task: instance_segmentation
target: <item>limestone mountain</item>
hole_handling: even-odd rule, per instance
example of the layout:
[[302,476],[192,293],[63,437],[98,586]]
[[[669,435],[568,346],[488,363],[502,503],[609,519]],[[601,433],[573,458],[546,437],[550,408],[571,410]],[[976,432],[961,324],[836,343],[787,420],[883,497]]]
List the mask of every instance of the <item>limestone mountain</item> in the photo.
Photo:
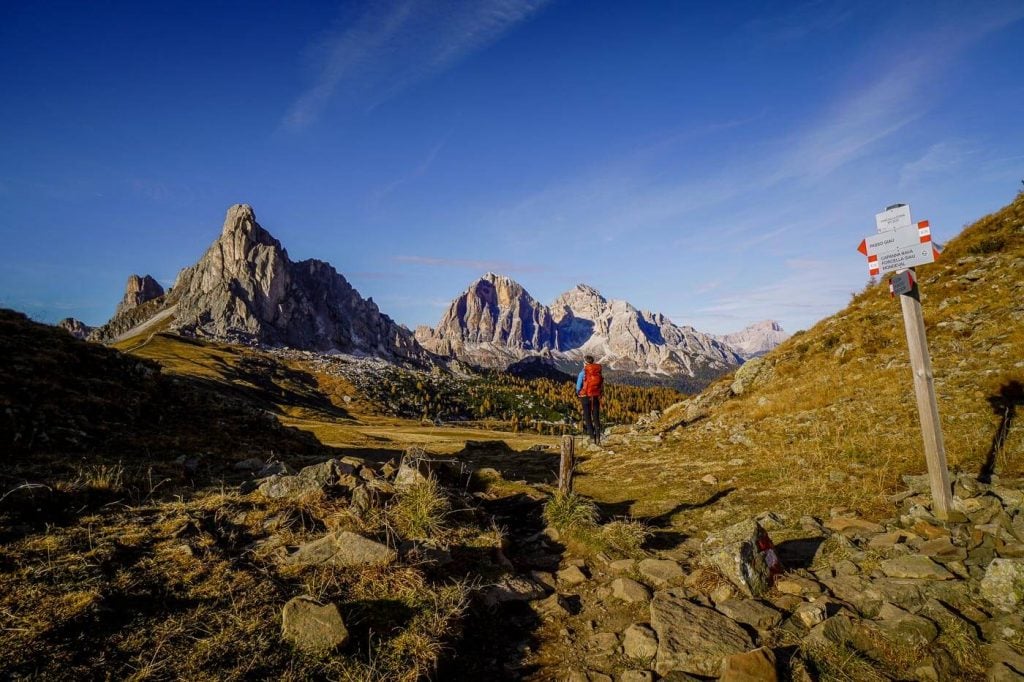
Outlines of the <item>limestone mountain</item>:
[[550,307],[541,305],[518,283],[506,277],[489,273],[474,283],[451,303],[435,330],[423,326],[417,330],[417,338],[424,347],[438,354],[456,357],[478,365],[504,368],[530,356],[544,355],[566,368],[581,361],[584,354],[594,354],[610,371],[630,375],[705,378],[718,374],[742,362],[742,358],[729,346],[690,327],[676,325],[663,315],[639,310],[625,301],[608,300],[592,287],[581,284],[558,297]]
[[103,341],[136,332],[166,320],[167,328],[188,335],[251,344],[282,346],[311,350],[363,353],[392,358],[421,358],[426,356],[409,331],[382,313],[372,299],[364,299],[330,264],[314,259],[293,262],[279,241],[258,224],[251,206],[240,204],[229,207],[221,234],[196,264],[181,271],[171,291],[163,297],[151,299],[134,310],[146,313],[132,317],[129,329],[118,323],[125,313],[120,309],[102,334],[95,335]]
[[741,331],[714,337],[733,348],[744,358],[756,357],[765,354],[785,341],[790,335],[784,331],[778,322],[771,320],[764,320],[748,326]]
[[128,278],[125,288],[125,292],[112,317],[108,322],[101,326],[90,330],[86,338],[96,341],[109,342],[132,330],[151,319],[163,309],[166,292],[152,276],[132,274]]
[[435,330],[421,327],[417,332],[417,340],[427,349],[440,355],[459,357],[484,366],[504,366],[533,352],[554,350],[557,344],[555,324],[548,308],[539,303],[518,283],[508,277],[487,273],[472,284],[450,304]]

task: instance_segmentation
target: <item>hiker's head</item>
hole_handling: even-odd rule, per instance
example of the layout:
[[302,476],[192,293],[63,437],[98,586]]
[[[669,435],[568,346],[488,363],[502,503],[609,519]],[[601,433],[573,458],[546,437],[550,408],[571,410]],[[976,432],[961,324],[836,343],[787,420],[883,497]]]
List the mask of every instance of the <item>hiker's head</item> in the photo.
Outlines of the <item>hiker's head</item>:
[[586,364],[592,364],[596,361],[595,360],[594,356],[590,355],[584,355],[584,360]]

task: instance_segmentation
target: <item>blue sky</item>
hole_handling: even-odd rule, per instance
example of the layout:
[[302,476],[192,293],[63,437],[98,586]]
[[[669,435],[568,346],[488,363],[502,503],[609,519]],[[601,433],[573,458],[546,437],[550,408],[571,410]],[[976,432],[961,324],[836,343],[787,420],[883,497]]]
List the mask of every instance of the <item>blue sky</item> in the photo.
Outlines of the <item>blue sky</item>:
[[410,326],[436,323],[448,301],[488,269],[512,276],[545,304],[579,281],[708,332],[727,332],[768,317],[796,331],[841,308],[868,278],[858,241],[874,231],[873,214],[894,202],[910,203],[916,219],[929,219],[939,242],[1012,199],[1024,175],[1024,2],[891,2],[727,3],[468,0],[301,2],[94,3],[4,2],[0,10],[0,304],[51,322],[70,315],[96,325],[111,316],[129,273],[149,273],[168,285],[215,240],[228,205],[246,202],[295,259],[326,259],[393,318]]

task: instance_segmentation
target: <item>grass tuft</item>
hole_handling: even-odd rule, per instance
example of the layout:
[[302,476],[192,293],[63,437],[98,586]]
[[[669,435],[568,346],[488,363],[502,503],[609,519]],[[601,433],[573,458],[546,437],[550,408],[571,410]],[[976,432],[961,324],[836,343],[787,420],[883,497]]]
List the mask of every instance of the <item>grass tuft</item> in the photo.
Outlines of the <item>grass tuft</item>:
[[450,503],[441,486],[432,478],[428,478],[418,483],[400,490],[387,509],[387,517],[391,525],[404,538],[424,539],[440,534],[445,526],[445,519],[450,510]]

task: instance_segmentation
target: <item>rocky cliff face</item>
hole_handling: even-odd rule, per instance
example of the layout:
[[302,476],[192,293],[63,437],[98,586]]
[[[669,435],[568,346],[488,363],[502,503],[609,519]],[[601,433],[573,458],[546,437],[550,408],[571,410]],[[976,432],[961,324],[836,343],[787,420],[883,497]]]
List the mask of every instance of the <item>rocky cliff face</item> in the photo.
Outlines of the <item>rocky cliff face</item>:
[[160,315],[167,315],[169,328],[188,335],[238,342],[291,347],[310,350],[366,353],[384,357],[421,358],[426,356],[409,331],[382,314],[372,299],[364,299],[330,264],[317,260],[291,261],[281,243],[259,225],[250,206],[239,204],[229,209],[220,235],[196,264],[181,271],[170,293],[162,299],[153,299],[135,310],[160,302],[143,320],[135,320],[135,329]]
[[676,326],[663,315],[638,310],[627,302],[607,299],[594,288],[581,284],[558,297],[550,307],[539,304],[518,283],[489,272],[452,302],[436,329],[419,328],[416,338],[429,350],[486,366],[505,367],[532,355],[545,355],[563,363],[580,362],[584,354],[593,354],[611,370],[627,373],[691,377],[717,374],[743,361],[736,352],[717,340],[690,327]]
[[86,339],[93,330],[93,327],[87,325],[75,318],[68,317],[61,320],[56,326],[66,331],[78,339]]
[[779,323],[772,320],[766,320],[752,324],[739,332],[714,337],[736,350],[744,358],[756,357],[765,354],[789,338],[789,334],[784,331]]
[[147,274],[143,276],[134,274],[128,277],[125,294],[117,309],[118,314],[127,312],[151,300],[164,296],[165,292],[163,288],[154,278]]
[[426,349],[441,355],[462,357],[486,366],[504,365],[506,359],[521,357],[532,352],[552,350],[556,344],[556,330],[550,311],[531,297],[520,284],[506,277],[487,272],[451,303],[435,329],[421,328],[417,330],[417,339]]

